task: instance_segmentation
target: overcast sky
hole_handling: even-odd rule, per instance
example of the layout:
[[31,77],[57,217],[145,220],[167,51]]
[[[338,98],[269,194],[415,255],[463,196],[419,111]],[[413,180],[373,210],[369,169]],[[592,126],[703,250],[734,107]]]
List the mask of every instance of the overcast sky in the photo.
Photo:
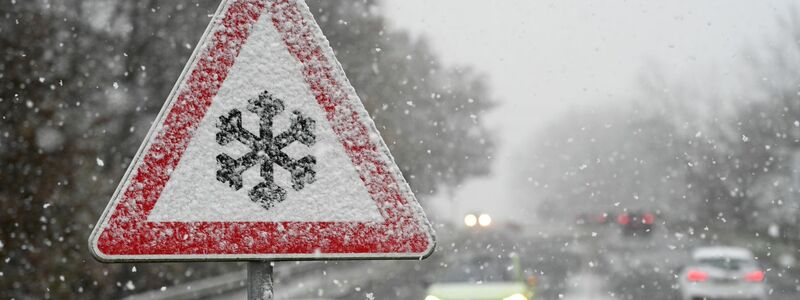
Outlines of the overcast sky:
[[485,210],[500,216],[509,215],[513,207],[501,204],[510,198],[510,178],[513,174],[512,156],[547,121],[565,110],[602,104],[632,97],[637,91],[636,78],[651,66],[658,66],[665,75],[680,81],[693,81],[700,85],[731,86],[743,62],[741,55],[745,46],[765,42],[776,30],[776,18],[791,8],[790,1],[665,1],[661,2],[597,1],[552,1],[510,0],[496,1],[457,0],[384,0],[383,7],[395,27],[407,29],[416,35],[424,36],[447,64],[471,65],[486,73],[500,106],[487,117],[488,124],[499,133],[500,148],[491,177],[470,181],[456,192],[453,220],[458,220],[464,212]]

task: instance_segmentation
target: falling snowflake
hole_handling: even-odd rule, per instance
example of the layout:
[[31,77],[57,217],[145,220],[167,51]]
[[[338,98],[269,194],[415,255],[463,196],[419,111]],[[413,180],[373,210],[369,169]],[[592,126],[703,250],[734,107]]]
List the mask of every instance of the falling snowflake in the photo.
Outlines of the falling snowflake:
[[237,109],[230,110],[228,114],[219,117],[218,130],[216,137],[217,143],[224,146],[231,142],[236,140],[248,147],[251,151],[236,160],[226,154],[219,154],[216,158],[219,168],[216,175],[218,181],[229,184],[235,191],[241,189],[243,184],[242,173],[249,168],[260,164],[260,175],[264,180],[251,189],[249,193],[250,199],[265,208],[269,209],[286,198],[286,190],[275,183],[273,173],[273,165],[277,165],[291,173],[292,188],[297,191],[303,189],[305,185],[315,181],[315,173],[316,157],[309,155],[294,161],[283,149],[296,141],[309,147],[315,144],[316,138],[313,131],[315,121],[296,110],[291,114],[291,124],[288,130],[277,135],[273,134],[273,118],[283,112],[285,108],[283,101],[265,91],[256,97],[248,100],[248,111],[257,114],[260,118],[258,136],[252,133],[242,127],[242,112]]

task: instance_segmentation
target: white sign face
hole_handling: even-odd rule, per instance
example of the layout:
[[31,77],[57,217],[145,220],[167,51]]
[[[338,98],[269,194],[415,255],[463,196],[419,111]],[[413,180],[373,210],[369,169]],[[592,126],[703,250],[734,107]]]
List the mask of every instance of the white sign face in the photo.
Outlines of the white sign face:
[[299,1],[259,0],[225,0],[219,9],[89,240],[93,254],[102,261],[143,260],[330,259],[335,258],[420,258],[431,254],[434,244],[432,230],[409,188],[305,4]]

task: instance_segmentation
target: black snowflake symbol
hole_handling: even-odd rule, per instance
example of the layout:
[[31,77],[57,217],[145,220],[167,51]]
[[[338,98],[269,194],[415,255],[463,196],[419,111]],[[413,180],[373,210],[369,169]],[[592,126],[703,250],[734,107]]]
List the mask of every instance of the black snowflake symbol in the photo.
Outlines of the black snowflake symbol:
[[258,137],[242,127],[242,113],[237,109],[233,109],[226,115],[220,116],[217,126],[219,130],[216,135],[216,140],[222,147],[235,140],[249,147],[250,152],[237,159],[233,158],[226,154],[219,154],[216,158],[219,168],[216,175],[218,181],[229,184],[234,190],[242,189],[242,172],[260,163],[260,174],[264,181],[256,185],[249,193],[251,200],[259,204],[266,209],[273,207],[275,203],[284,201],[286,197],[286,190],[275,184],[273,174],[273,165],[277,165],[290,172],[292,181],[292,188],[297,191],[303,189],[306,183],[314,183],[316,173],[314,169],[317,160],[314,156],[308,155],[298,160],[294,160],[281,150],[296,141],[310,147],[315,143],[316,138],[313,132],[315,121],[302,115],[300,111],[295,110],[291,116],[291,124],[288,130],[273,137],[273,118],[284,111],[284,102],[265,91],[256,97],[249,99],[247,110],[260,116]]

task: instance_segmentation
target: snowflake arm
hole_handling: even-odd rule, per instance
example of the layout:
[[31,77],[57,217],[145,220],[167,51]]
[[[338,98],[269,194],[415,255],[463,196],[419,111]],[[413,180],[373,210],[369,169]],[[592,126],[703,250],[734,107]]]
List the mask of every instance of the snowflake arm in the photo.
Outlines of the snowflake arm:
[[217,143],[224,146],[235,140],[236,140],[245,145],[252,148],[255,144],[257,137],[242,127],[242,113],[237,109],[233,109],[226,115],[220,116],[216,127],[220,130],[216,134],[216,139]]

